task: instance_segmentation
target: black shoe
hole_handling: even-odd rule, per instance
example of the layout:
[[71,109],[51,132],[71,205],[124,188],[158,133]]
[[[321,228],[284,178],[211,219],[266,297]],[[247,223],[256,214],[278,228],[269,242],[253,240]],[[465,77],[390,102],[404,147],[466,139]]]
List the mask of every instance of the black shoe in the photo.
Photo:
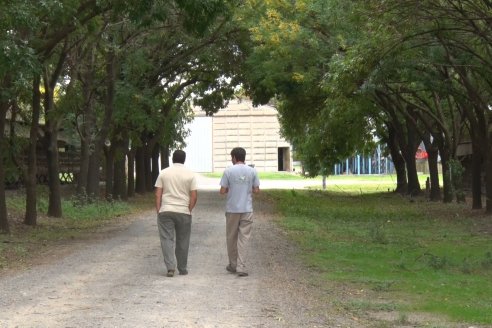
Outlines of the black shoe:
[[173,277],[175,272],[174,270],[168,270],[167,273],[167,277]]
[[233,268],[230,264],[226,266],[226,270],[231,273],[236,273],[236,270],[237,269]]
[[188,271],[186,270],[181,270],[180,272],[179,270],[179,275],[187,275],[188,273]]
[[246,272],[237,272],[237,275],[240,277],[244,277],[248,276],[248,273]]

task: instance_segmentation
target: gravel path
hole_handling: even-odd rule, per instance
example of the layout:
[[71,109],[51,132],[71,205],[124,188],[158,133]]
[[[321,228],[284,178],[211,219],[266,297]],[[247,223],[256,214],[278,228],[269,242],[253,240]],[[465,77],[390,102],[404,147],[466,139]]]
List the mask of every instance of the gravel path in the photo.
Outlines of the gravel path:
[[79,245],[68,255],[22,272],[0,278],[0,327],[238,327],[357,327],[352,320],[334,316],[328,305],[318,301],[321,292],[312,286],[307,273],[300,263],[296,262],[295,249],[283,238],[282,233],[273,223],[267,204],[257,200],[255,207],[256,218],[249,250],[250,277],[241,278],[226,271],[227,258],[225,244],[224,199],[217,193],[217,180],[201,180],[198,203],[193,215],[192,235],[190,248],[189,275],[166,278],[156,225],[156,215],[150,211],[140,216],[123,230],[111,233],[108,237]]

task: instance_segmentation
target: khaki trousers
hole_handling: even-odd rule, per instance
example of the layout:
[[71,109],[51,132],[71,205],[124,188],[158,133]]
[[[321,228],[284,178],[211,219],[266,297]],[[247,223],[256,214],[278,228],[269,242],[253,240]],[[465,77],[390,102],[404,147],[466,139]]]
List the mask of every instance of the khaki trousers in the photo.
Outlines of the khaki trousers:
[[250,239],[253,220],[253,212],[243,213],[232,213],[226,212],[226,230],[227,248],[230,266],[240,272],[246,272],[246,266],[245,249],[249,239]]

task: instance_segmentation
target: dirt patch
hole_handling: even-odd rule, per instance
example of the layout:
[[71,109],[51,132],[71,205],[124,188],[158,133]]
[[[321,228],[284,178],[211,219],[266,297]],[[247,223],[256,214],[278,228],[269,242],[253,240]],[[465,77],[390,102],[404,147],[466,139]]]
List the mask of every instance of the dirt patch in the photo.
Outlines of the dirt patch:
[[[22,216],[14,213],[10,215],[9,220],[11,233],[0,235],[0,241],[3,245],[2,260],[5,264],[0,270],[0,276],[11,275],[35,266],[47,264],[69,255],[83,245],[107,238],[110,234],[122,231],[128,227],[132,222],[138,218],[142,214],[121,216],[116,219],[107,221],[97,228],[91,229],[84,231],[75,229],[70,227],[65,224],[66,219],[58,218],[53,218],[41,215],[38,215],[38,226],[34,227],[24,225]],[[57,227],[53,229],[61,230],[66,229],[68,232],[61,235],[63,239],[55,240],[48,240],[34,241],[28,237],[35,229],[50,229],[50,227]]]

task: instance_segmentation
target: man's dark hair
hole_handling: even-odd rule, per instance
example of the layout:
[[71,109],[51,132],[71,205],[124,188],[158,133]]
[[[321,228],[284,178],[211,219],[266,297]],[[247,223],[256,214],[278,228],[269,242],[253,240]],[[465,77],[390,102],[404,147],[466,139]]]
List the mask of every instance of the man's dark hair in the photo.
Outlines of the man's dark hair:
[[245,162],[246,152],[244,148],[240,147],[236,147],[234,148],[233,148],[230,154],[231,154],[231,156],[235,157],[236,161]]
[[173,154],[172,159],[173,163],[177,163],[184,164],[185,162],[186,157],[186,153],[182,150],[175,150]]

